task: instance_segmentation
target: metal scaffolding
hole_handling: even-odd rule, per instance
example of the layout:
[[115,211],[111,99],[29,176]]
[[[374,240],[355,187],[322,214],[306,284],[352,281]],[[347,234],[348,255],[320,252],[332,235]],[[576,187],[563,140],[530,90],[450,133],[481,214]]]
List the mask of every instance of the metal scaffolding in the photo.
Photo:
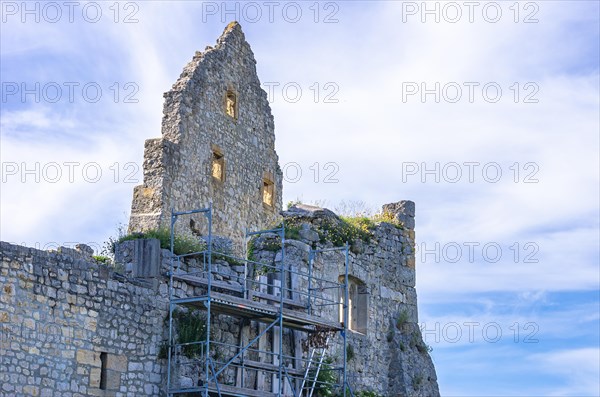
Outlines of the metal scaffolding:
[[[171,259],[169,275],[169,326],[167,392],[168,397],[180,395],[221,396],[317,397],[319,388],[326,387],[344,397],[353,395],[348,382],[346,367],[347,358],[348,306],[348,246],[309,251],[308,273],[286,263],[285,244],[285,225],[272,229],[246,233],[246,240],[270,233],[270,237],[277,236],[281,245],[279,260],[269,263],[263,263],[250,258],[240,258],[227,253],[212,251],[212,207],[195,210],[171,213]],[[205,250],[177,256],[174,251],[176,221],[179,217],[194,214],[204,214],[208,224]],[[177,307],[204,311],[206,315],[205,331],[201,340],[176,341],[173,312]],[[317,256],[330,251],[341,251],[344,255],[344,274],[337,280],[327,280],[314,276],[314,266]],[[211,331],[211,324],[216,316],[230,316],[240,321],[239,343],[235,344],[217,340]],[[223,270],[212,263],[215,256],[244,266],[243,276],[234,285],[223,282]],[[323,318],[315,313],[318,307],[341,307],[341,319]],[[198,380],[186,385],[174,384],[174,380],[187,367],[187,375],[195,371]],[[203,291],[197,295],[182,297],[175,296],[175,284],[189,286],[188,291]],[[333,342],[343,353],[336,364],[326,355]],[[188,346],[195,346],[197,357],[182,359],[181,351]],[[186,258],[201,258],[199,268],[187,268],[183,265]],[[285,353],[284,339],[296,347]],[[255,323],[256,335],[249,336],[251,321]],[[306,354],[301,346],[301,340],[305,342],[312,339],[314,344],[306,343]],[[318,378],[325,370],[331,375],[325,380]],[[300,290],[301,281],[309,287]],[[257,276],[257,269],[261,269],[263,275]],[[328,291],[337,291],[332,298]]]

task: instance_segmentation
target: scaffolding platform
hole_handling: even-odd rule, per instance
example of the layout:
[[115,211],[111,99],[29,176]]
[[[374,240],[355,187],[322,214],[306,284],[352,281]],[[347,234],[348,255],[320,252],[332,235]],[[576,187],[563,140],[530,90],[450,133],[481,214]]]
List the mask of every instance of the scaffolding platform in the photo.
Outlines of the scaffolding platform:
[[[279,318],[280,312],[280,307],[270,304],[216,292],[212,292],[210,295],[200,297],[177,299],[171,300],[173,304],[207,310],[206,302],[210,300],[211,310],[224,314],[242,317],[265,323],[271,323]],[[345,327],[340,323],[332,322],[317,316],[312,316],[303,312],[284,308],[282,314],[284,327],[310,332],[314,331],[313,327],[318,327],[320,331],[343,331]],[[279,298],[273,296],[273,300]]]
[[[206,277],[203,277],[186,273],[175,273],[172,278],[177,281],[185,282],[190,285],[208,287],[208,281]],[[211,284],[212,288],[224,290],[240,294],[241,296],[244,292],[244,290],[241,286],[232,284],[224,281],[215,280],[211,280]],[[252,296],[260,299],[279,304],[281,297],[257,291],[251,291]],[[283,301],[285,307],[304,310],[308,307],[305,303],[295,300],[284,298]]]
[[[276,265],[257,262],[248,258],[237,258],[212,250],[212,207],[188,211],[171,213],[171,259],[169,275],[169,323],[167,389],[167,397],[190,394],[206,397],[311,397],[322,384],[318,377],[322,368],[337,372],[336,381],[330,384],[342,396],[353,396],[347,377],[347,362],[348,276],[349,246],[310,250],[308,274],[285,266],[285,224],[275,229],[246,233],[247,240],[262,233],[277,234],[281,240],[281,259]],[[180,216],[203,213],[208,221],[208,232],[205,251],[180,255],[174,253],[175,223]],[[177,342],[172,313],[179,306],[207,312],[204,336],[199,336],[200,340]],[[247,327],[253,322],[261,323],[258,335],[251,337],[240,328],[238,340],[233,344],[217,340],[211,331],[212,316],[225,315],[249,320]],[[345,264],[343,280],[323,280],[313,274],[315,254],[333,250],[344,251]],[[327,332],[340,338],[340,366],[333,367],[324,363],[330,336],[324,346],[311,348],[311,352],[302,353],[302,340],[315,332]],[[212,263],[213,255],[227,256],[244,265],[244,272],[225,280],[230,274],[219,273]],[[196,376],[196,386],[186,387],[173,381],[178,372],[178,365],[190,365]],[[200,361],[182,364],[175,359],[185,345],[200,345]],[[344,321],[314,314],[312,307],[340,306]],[[174,293],[176,287],[174,283],[200,287],[194,296],[182,298]],[[284,354],[284,329],[293,330],[294,346],[291,354]],[[204,258],[187,271],[181,270],[181,258],[191,255]],[[342,302],[333,294],[325,295],[324,290],[338,289],[344,298]],[[261,269],[268,268],[273,277],[254,273],[257,265]],[[302,292],[296,289],[300,284],[306,286]],[[211,354],[220,348],[226,353]]]

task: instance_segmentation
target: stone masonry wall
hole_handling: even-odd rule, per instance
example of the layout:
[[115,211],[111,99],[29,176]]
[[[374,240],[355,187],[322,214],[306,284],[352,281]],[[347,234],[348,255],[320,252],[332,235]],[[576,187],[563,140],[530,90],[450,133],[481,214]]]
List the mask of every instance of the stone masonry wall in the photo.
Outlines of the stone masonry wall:
[[[58,251],[48,252],[1,243],[2,265],[0,269],[0,396],[159,396],[165,393],[167,362],[163,350],[168,331],[168,277],[171,255],[168,250],[160,250],[160,268],[158,277],[150,279],[132,279],[129,259],[124,260],[124,275],[91,259],[91,250],[82,245],[78,250],[62,248]],[[404,228],[385,223],[376,224],[369,241],[353,240],[349,258],[349,275],[352,280],[364,283],[366,322],[362,331],[348,331],[348,366],[350,381],[355,391],[371,391],[383,396],[439,396],[435,371],[417,324],[414,257],[414,231],[409,226],[414,217],[414,203],[400,202],[386,208],[399,220],[403,219]],[[341,220],[328,210],[306,206],[298,206],[283,214],[289,229],[298,233],[285,242],[285,263],[288,270],[308,272],[310,249],[333,248],[332,239],[322,238],[326,226]],[[211,317],[213,340],[235,346],[256,336],[263,325],[220,315]],[[273,280],[278,276],[215,257],[213,264],[219,272],[214,279],[231,287],[240,287],[247,271],[251,279]],[[336,281],[344,274],[344,254],[338,250],[317,255],[313,269],[315,277]],[[202,378],[203,365],[194,363],[177,351],[173,385],[193,388]],[[254,241],[256,261],[277,266],[283,257],[277,236],[267,234]],[[290,357],[298,357],[298,348],[306,358],[308,350],[303,346],[308,334],[286,331],[283,336],[284,353]],[[172,296],[179,298],[204,295],[206,288],[175,281]],[[340,319],[338,304],[320,307],[313,302],[313,313],[334,321]],[[215,344],[210,357],[224,363],[237,351]],[[288,275],[284,284],[300,292],[308,291],[307,278],[302,276],[294,278]],[[328,355],[339,358],[344,354],[339,335],[332,340]],[[317,294],[338,303],[341,297],[336,290],[321,289]],[[226,370],[219,381],[225,384],[236,384],[236,370]],[[200,266],[199,260],[191,258],[182,264],[183,270],[192,271]],[[257,384],[257,371],[247,371],[247,385]],[[272,363],[273,356],[251,355],[250,360]],[[275,340],[272,332],[264,341],[263,349],[270,350]],[[123,245],[126,259],[131,256],[133,241]],[[264,380],[266,390],[271,391],[273,379],[269,376]],[[294,359],[286,359],[285,366],[292,369]],[[306,303],[306,295],[297,294],[296,299]],[[326,287],[324,283],[313,283],[311,287]]]
[[[171,251],[163,249],[160,254],[161,276],[152,280],[129,279],[103,264],[98,263],[91,257],[92,251],[82,245],[80,251],[62,247],[57,251],[47,252],[1,242],[2,261],[0,271],[0,397],[27,396],[58,397],[93,396],[119,397],[130,396],[165,396],[167,362],[164,347],[168,334],[168,279],[165,275],[170,266]],[[213,319],[214,340],[234,344],[239,334],[240,322],[227,316],[218,316]],[[199,374],[192,366],[182,370],[177,368],[173,373],[173,384],[196,384]],[[202,295],[205,291],[181,282],[173,282],[173,297],[180,298]],[[215,266],[231,270],[231,276],[221,278],[239,283],[239,274],[223,260],[216,260]],[[124,243],[124,251],[130,251],[132,240]],[[105,383],[101,385],[103,364],[105,368]],[[177,362],[185,362],[186,358],[178,354]],[[124,268],[131,264],[122,263]]]
[[[435,369],[418,327],[417,299],[415,287],[415,260],[414,203],[409,201],[384,205],[384,210],[394,216],[396,220],[402,222],[403,228],[384,222],[376,226],[368,243],[360,240],[349,241],[351,248],[349,256],[349,278],[364,283],[366,298],[366,329],[362,332],[350,331],[348,341],[351,356],[348,361],[351,383],[356,390],[374,391],[383,396],[420,396],[427,397],[439,395]],[[287,223],[301,225],[299,241],[290,241],[286,249],[286,264],[308,272],[308,248],[331,248],[334,244],[321,238],[328,224],[334,224],[340,220],[332,212],[315,207],[300,205],[283,213]],[[315,276],[328,280],[337,280],[344,275],[344,252],[334,251],[317,255],[313,271]],[[339,319],[339,306],[325,306],[320,308],[315,306],[313,310],[324,317]],[[343,354],[339,338],[329,354],[340,358]],[[305,279],[300,279],[299,290],[306,290],[308,286]],[[341,299],[333,289],[328,297],[333,300]]]
[[[163,368],[156,359],[159,345],[163,338],[163,321],[167,305],[166,296],[128,282],[121,282],[111,278],[111,272],[106,266],[95,263],[86,249],[79,251],[63,248],[58,251],[46,252],[1,242],[2,264],[0,275],[0,396],[40,396],[44,397],[97,396],[154,395],[158,395],[162,386]],[[101,372],[104,365],[105,375],[101,385]]]
[[[274,123],[266,93],[261,87],[256,71],[256,62],[239,24],[234,22],[227,27],[214,48],[208,46],[204,52],[197,52],[171,90],[165,94],[164,113],[161,138],[147,140],[145,144],[144,165],[144,183],[134,189],[129,231],[134,232],[169,225],[171,208],[181,211],[207,207],[212,200],[213,208],[213,233],[231,238],[240,244],[246,227],[252,230],[262,229],[276,220],[282,207],[282,174],[274,147]],[[206,222],[200,214],[192,217],[192,223],[178,224],[179,232],[207,233]],[[273,206],[263,204],[263,184],[266,177],[273,185]],[[221,180],[212,176],[212,165],[215,154],[222,157],[224,176]],[[235,95],[234,117],[227,113],[227,93]]]

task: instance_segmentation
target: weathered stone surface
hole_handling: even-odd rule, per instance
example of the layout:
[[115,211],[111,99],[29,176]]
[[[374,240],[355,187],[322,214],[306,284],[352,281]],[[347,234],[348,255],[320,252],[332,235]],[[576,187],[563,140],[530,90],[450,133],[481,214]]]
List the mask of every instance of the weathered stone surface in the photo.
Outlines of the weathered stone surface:
[[79,349],[76,355],[77,363],[81,365],[89,365],[97,367],[100,367],[101,363],[100,358],[100,353],[83,349]]
[[88,258],[90,258],[92,257],[94,252],[93,248],[92,248],[85,244],[77,244],[75,247],[76,250],[80,252]]
[[303,225],[299,232],[301,238],[302,238],[309,241],[316,242],[320,240],[319,234],[313,230],[311,230],[309,226],[307,224]]
[[[349,276],[364,283],[364,287],[368,293],[367,307],[366,332],[349,332],[348,341],[354,352],[354,357],[347,363],[354,390],[374,391],[383,396],[439,396],[436,373],[426,346],[423,342],[417,323],[418,319],[415,285],[414,250],[414,233],[404,222],[404,230],[387,223],[381,223],[373,230],[371,242],[361,242],[361,247],[349,255]],[[307,238],[306,229],[317,233],[326,218],[331,225],[341,222],[334,213],[328,210],[312,206],[298,205],[282,213],[285,219],[292,219],[296,222],[305,222],[299,231],[304,243],[316,244],[316,248],[332,247],[330,242],[317,242]],[[317,259],[313,271],[316,277],[335,281],[344,274],[342,252],[332,252],[327,255],[327,266],[322,266],[326,259]],[[383,205],[383,210],[414,219],[415,212],[414,203],[406,201]],[[307,268],[307,257],[289,248],[286,252],[286,262],[300,269]],[[338,308],[329,306],[314,310],[324,317],[338,318]],[[339,342],[330,351],[333,356],[342,354],[342,348]],[[307,290],[306,279],[299,278],[297,287],[300,291]],[[406,322],[399,330],[396,326],[399,318]],[[287,241],[296,244],[301,242]]]
[[212,250],[220,253],[229,254],[234,253],[233,242],[230,238],[226,238],[221,236],[217,236],[213,235],[212,242],[211,241],[212,246]]
[[[135,188],[129,227],[130,233],[169,225],[171,208],[180,211],[206,207],[213,203],[213,233],[241,242],[246,228],[253,230],[261,229],[275,221],[282,206],[282,174],[274,147],[274,123],[266,93],[261,87],[256,71],[256,62],[239,24],[234,22],[227,27],[214,48],[209,48],[204,52],[198,52],[184,69],[179,79],[165,96],[162,138],[146,140],[144,160],[144,184]],[[205,235],[207,222],[202,214],[182,217],[177,225],[179,232]],[[221,155],[224,177],[220,180],[212,175],[213,157]],[[263,204],[263,185],[266,179],[273,185],[272,205]],[[235,113],[233,117],[227,113],[227,93],[236,95]]]
[[[16,285],[10,295],[0,294],[0,317],[0,383],[8,395],[35,395],[56,397],[90,395],[105,396],[128,392],[136,395],[148,384],[152,384],[157,396],[164,390],[163,370],[164,360],[156,360],[160,345],[165,336],[163,321],[168,311],[168,294],[157,294],[151,288],[142,288],[130,282],[98,277],[102,269],[111,274],[110,268],[91,259],[84,261],[77,250],[64,250],[47,252],[1,242],[0,247],[2,261],[0,268],[0,285]],[[30,283],[18,283],[30,273],[22,266],[10,265],[32,263],[40,268],[40,275],[32,277]],[[99,390],[102,367],[101,353],[106,353],[106,390]],[[149,371],[142,365],[141,369],[130,371],[127,364],[128,357],[149,366]]]
[[331,211],[327,209],[316,206],[304,204],[295,204],[287,210],[282,213],[285,217],[292,216],[302,217],[309,218],[337,218],[337,216]]
[[383,206],[383,211],[393,214],[397,220],[401,222],[406,228],[411,229],[415,229],[415,203],[411,201],[406,200],[401,202],[387,204]]

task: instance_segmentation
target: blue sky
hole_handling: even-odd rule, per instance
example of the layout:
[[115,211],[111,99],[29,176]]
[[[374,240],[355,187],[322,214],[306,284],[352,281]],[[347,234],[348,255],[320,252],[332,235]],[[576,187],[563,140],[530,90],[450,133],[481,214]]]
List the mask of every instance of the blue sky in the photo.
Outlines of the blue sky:
[[[439,9],[439,23],[435,14],[423,14],[423,2],[275,2],[271,21],[266,2],[232,3],[183,1],[119,2],[76,2],[71,17],[63,3],[28,2],[29,15],[19,1],[2,3],[1,46],[1,153],[2,159],[1,240],[45,248],[84,242],[99,248],[128,217],[133,187],[140,182],[144,139],[160,136],[163,92],[168,91],[195,52],[213,44],[231,19],[239,20],[255,54],[260,82],[275,89],[270,99],[276,127],[276,146],[286,177],[283,200],[328,201],[332,206],[342,200],[363,201],[374,207],[407,198],[417,203],[418,288],[420,314],[444,396],[600,396],[599,231],[599,2],[588,1],[476,2],[470,23],[466,2],[428,2],[429,10]],[[422,88],[434,91],[421,98]],[[438,82],[439,103],[434,99]]]

